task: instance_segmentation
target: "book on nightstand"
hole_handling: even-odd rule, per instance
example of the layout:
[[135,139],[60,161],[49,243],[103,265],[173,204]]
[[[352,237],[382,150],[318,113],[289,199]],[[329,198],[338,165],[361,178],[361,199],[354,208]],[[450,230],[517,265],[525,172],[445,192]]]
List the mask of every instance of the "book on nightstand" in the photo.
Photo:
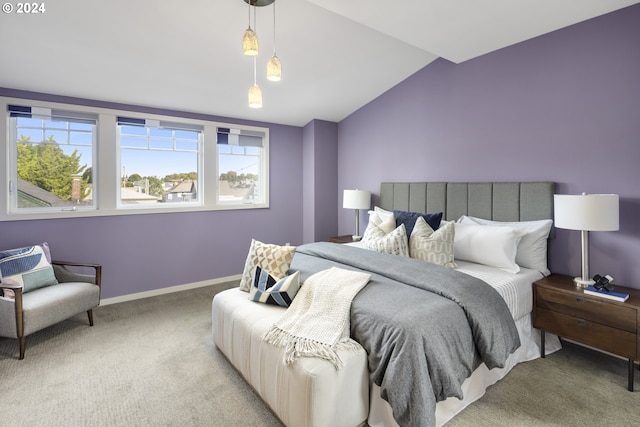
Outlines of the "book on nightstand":
[[584,289],[584,293],[587,294],[609,299],[617,301],[624,302],[629,298],[629,294],[622,292],[599,290],[592,286],[589,286]]

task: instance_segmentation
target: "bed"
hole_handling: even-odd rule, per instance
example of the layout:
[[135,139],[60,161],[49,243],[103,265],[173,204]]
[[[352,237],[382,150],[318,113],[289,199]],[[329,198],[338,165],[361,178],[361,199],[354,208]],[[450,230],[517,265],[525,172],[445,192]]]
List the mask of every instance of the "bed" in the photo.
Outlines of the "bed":
[[[370,272],[373,280],[354,298],[351,313],[351,336],[364,345],[352,350],[338,351],[342,365],[339,370],[326,360],[304,357],[289,365],[282,364],[284,349],[262,340],[268,329],[283,316],[285,308],[249,301],[246,292],[234,289],[219,293],[211,302],[214,343],[285,424],[291,426],[355,426],[360,425],[383,426],[404,425],[442,425],[471,403],[483,395],[487,387],[504,377],[516,364],[539,357],[539,335],[531,326],[531,283],[547,274],[546,263],[531,268],[519,267],[517,272],[480,263],[455,259],[456,269],[437,267],[427,274],[417,270],[406,276],[397,272],[426,267],[427,263],[352,247],[326,243],[299,246],[291,264],[291,270],[302,271],[303,280],[318,270],[337,265],[345,268]],[[460,342],[473,342],[473,350],[451,352],[462,353],[462,360],[446,378],[455,377],[453,381],[437,379],[434,373],[423,380],[431,387],[441,391],[431,402],[419,405],[408,397],[406,408],[391,407],[389,395],[402,395],[404,384],[389,384],[383,380],[385,368],[389,373],[386,378],[421,377],[405,373],[428,370],[400,365],[389,372],[389,360],[396,360],[395,354],[388,353],[385,359],[374,355],[386,347],[400,348],[400,344],[389,346],[383,339],[362,335],[370,329],[386,330],[387,326],[374,316],[385,318],[368,300],[394,299],[374,292],[385,287],[380,282],[391,280],[386,289],[400,281],[414,304],[423,297],[413,288],[422,284],[413,282],[413,276],[448,274],[451,269],[457,281],[490,283],[491,292],[483,288],[464,305],[464,316],[469,317],[470,306],[486,295],[500,299],[477,309],[470,317],[489,318],[507,315],[513,326],[513,330],[492,329],[485,333],[487,337],[517,336],[518,346],[506,343],[497,356],[487,355],[487,361],[479,360],[481,338],[457,337]],[[530,183],[382,183],[377,207],[382,212],[443,212],[442,220],[490,221],[481,231],[496,230],[493,221],[501,223],[527,224],[552,218],[553,182]],[[471,287],[447,285],[445,290],[430,290],[437,294],[458,292],[452,299],[463,298]],[[422,333],[427,341],[433,336],[446,335],[445,330],[461,331],[465,328],[438,328],[437,321],[427,329],[439,332]],[[448,312],[452,302],[438,299],[437,303],[425,302]],[[551,340],[546,348],[549,353],[559,348],[558,340]],[[476,227],[455,225],[464,233]],[[435,344],[425,347],[426,355],[433,348],[443,345]],[[507,307],[493,311],[492,305]],[[404,335],[395,328],[393,335]],[[444,357],[436,355],[429,362]],[[386,264],[392,257],[394,264]],[[420,412],[425,405],[427,413]],[[408,389],[409,396],[416,393]]]

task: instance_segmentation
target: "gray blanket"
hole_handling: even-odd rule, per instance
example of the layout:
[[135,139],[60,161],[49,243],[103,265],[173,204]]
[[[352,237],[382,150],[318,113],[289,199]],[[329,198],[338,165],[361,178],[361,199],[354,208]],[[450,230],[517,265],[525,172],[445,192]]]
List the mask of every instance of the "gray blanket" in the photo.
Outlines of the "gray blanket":
[[379,253],[349,246],[321,242],[298,246],[290,270],[301,272],[301,280],[318,271],[335,266],[347,269],[371,272],[371,281],[354,299],[351,309],[351,336],[367,350],[371,381],[381,387],[381,396],[390,403],[395,420],[402,426],[433,426],[435,422],[435,403],[451,396],[462,398],[461,384],[482,361],[490,368],[503,367],[506,360],[520,345],[517,329],[505,302],[493,288],[481,280],[451,269],[413,259]]

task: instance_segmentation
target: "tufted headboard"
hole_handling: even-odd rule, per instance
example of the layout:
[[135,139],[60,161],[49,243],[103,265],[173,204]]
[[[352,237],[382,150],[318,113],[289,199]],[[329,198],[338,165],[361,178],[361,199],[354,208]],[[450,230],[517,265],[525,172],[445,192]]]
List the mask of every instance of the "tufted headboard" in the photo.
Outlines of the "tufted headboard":
[[443,212],[443,219],[455,220],[464,215],[472,216],[499,221],[519,221],[553,219],[553,198],[555,182],[486,182],[482,183],[458,182],[420,182],[402,183],[382,182],[380,190],[380,207],[387,210],[400,210],[416,212]]

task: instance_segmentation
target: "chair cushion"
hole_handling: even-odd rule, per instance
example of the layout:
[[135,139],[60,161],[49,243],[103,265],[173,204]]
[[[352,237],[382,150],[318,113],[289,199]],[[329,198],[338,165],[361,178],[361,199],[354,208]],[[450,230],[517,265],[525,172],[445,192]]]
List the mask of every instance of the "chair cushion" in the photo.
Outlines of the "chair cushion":
[[45,247],[48,249],[48,245],[44,244],[0,251],[0,275],[3,280],[9,279],[14,281],[23,286],[23,293],[27,293],[36,289],[57,284],[57,281],[52,267],[48,259]]
[[98,306],[100,301],[100,288],[96,284],[81,282],[68,282],[38,289],[23,295],[24,331],[25,336],[69,318],[77,314],[85,312]]

